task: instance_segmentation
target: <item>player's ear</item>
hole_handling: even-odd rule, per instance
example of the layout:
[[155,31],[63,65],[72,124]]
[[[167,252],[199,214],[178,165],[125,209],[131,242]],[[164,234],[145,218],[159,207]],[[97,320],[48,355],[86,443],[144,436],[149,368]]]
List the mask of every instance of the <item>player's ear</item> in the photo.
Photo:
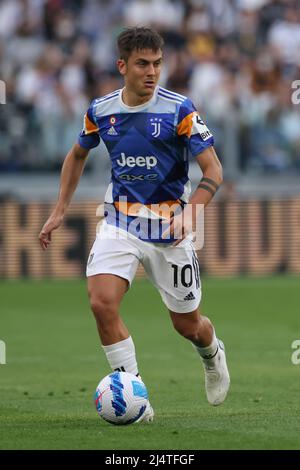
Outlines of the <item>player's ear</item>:
[[124,76],[126,74],[127,70],[127,64],[125,60],[123,59],[118,59],[117,63],[118,69],[120,73],[120,74]]

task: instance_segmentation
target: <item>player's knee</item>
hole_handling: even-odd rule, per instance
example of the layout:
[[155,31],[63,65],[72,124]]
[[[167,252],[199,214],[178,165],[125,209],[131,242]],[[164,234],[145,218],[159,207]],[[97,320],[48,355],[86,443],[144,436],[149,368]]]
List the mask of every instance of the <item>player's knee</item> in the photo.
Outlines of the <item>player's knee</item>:
[[90,301],[91,308],[98,323],[107,323],[113,320],[118,314],[118,309],[116,304],[114,298],[108,295],[103,296],[91,296]]

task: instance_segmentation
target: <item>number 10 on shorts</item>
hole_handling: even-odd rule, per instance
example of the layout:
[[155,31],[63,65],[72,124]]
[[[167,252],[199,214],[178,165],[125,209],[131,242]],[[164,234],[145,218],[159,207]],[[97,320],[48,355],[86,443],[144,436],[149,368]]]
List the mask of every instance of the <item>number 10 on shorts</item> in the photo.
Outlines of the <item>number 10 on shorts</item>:
[[193,266],[190,264],[186,264],[182,267],[175,264],[171,264],[173,271],[173,283],[174,287],[178,287],[180,282],[183,287],[188,288],[192,286],[193,282],[193,275],[195,276],[196,288],[198,289],[200,285],[200,273],[198,261],[197,259],[193,259]]

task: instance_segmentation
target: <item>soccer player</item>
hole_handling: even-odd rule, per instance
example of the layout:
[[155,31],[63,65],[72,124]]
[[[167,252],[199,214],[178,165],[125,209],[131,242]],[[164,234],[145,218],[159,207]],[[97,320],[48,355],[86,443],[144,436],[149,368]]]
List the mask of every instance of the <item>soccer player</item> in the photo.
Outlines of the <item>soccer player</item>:
[[[160,35],[150,28],[136,27],[124,30],[118,37],[119,58],[117,64],[125,83],[124,88],[92,101],[84,117],[84,126],[78,141],[68,153],[62,167],[59,197],[52,213],[43,227],[39,237],[42,248],[46,249],[50,244],[52,231],[59,227],[81,176],[89,150],[97,146],[102,138],[110,155],[112,170],[111,179],[105,197],[104,221],[92,247],[87,266],[88,288],[91,308],[94,314],[104,352],[112,369],[139,375],[133,340],[119,314],[120,304],[135,275],[140,261],[152,282],[158,289],[176,330],[191,342],[200,356],[204,367],[206,393],[209,404],[218,405],[225,400],[230,382],[223,343],[217,339],[212,322],[200,313],[201,290],[198,259],[193,244],[191,229],[201,207],[209,203],[222,182],[222,169],[213,146],[213,138],[189,98],[158,86],[162,63],[162,53],[163,41]],[[197,188],[192,195],[188,175],[188,155],[197,160],[203,176]],[[152,421],[154,413],[150,404],[143,417],[144,421]],[[188,206],[193,219],[183,217]]]

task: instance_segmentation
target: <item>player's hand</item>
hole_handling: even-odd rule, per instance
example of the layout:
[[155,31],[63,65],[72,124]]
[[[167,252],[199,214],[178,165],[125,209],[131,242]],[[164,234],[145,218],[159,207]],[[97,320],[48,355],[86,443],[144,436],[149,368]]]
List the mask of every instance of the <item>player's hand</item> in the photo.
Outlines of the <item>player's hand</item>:
[[183,241],[183,239],[187,237],[192,231],[192,219],[186,211],[181,212],[183,213],[177,215],[173,217],[169,226],[162,234],[162,238],[173,237],[177,240],[171,245],[176,246]]
[[46,250],[51,242],[51,239],[52,231],[58,228],[61,224],[63,220],[63,215],[52,214],[46,222],[43,227],[39,235],[39,240],[42,250]]

